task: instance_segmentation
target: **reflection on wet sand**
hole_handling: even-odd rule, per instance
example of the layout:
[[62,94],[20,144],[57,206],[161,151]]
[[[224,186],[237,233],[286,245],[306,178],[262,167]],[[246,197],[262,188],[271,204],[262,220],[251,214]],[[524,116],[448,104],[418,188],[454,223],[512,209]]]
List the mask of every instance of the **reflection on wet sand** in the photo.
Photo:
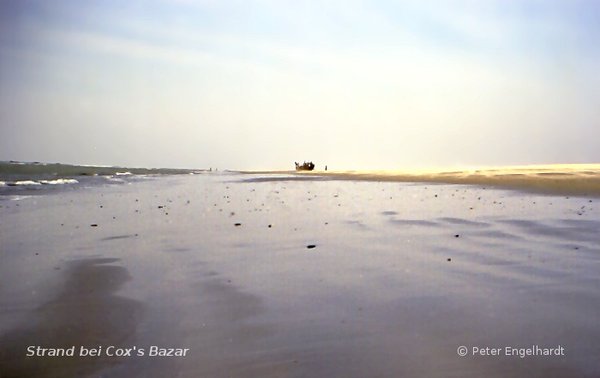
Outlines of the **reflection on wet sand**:
[[[117,296],[115,292],[131,277],[125,268],[113,265],[106,265],[119,261],[112,258],[96,258],[73,261],[68,268],[65,286],[57,298],[37,309],[38,322],[27,324],[4,335],[0,340],[0,372],[3,377],[57,377],[82,376],[119,363],[120,359],[116,357],[77,357],[80,346],[89,348],[101,346],[120,345],[128,343],[134,338],[142,307],[137,301]],[[44,348],[68,348],[75,346],[75,357],[26,357],[28,346],[40,346]]]
[[[37,198],[1,208],[0,325],[11,333],[0,337],[1,376],[217,377],[532,377],[599,377],[597,318],[600,288],[597,271],[600,221],[596,198],[536,195],[480,187],[386,182],[360,182],[325,179],[286,181],[247,181],[248,176],[229,174],[221,176],[190,176],[139,183],[125,188],[105,188]],[[68,358],[24,358],[26,345],[64,347],[78,345],[105,346],[109,345],[190,349],[184,358],[135,357],[124,360]],[[564,347],[564,357],[458,356],[457,346],[471,347]],[[117,259],[78,260],[64,270],[61,262],[80,257],[112,256]],[[68,281],[62,294],[50,281],[58,276]],[[14,318],[22,316],[23,326],[15,329]],[[143,317],[140,303],[115,295],[119,294],[143,302]],[[25,326],[25,317],[35,320]]]
[[[198,272],[195,282],[183,293],[179,293],[190,311],[185,311],[179,322],[189,328],[181,340],[172,340],[191,349],[193,358],[182,359],[167,367],[164,361],[147,361],[155,366],[152,371],[160,373],[153,376],[162,376],[175,374],[193,377],[197,376],[218,377],[245,376],[244,372],[257,360],[256,352],[264,347],[264,341],[274,331],[270,323],[261,318],[266,311],[263,301],[257,296],[244,292],[234,283],[217,272],[211,270]],[[166,338],[172,338],[171,334]]]

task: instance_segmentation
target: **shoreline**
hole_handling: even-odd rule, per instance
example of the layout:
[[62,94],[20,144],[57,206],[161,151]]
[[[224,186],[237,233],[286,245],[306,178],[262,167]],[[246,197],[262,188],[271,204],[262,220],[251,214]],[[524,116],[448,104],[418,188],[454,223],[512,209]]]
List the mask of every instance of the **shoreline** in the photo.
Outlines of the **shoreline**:
[[553,195],[564,195],[600,197],[600,164],[558,164],[554,165],[541,165],[479,168],[477,169],[445,170],[427,169],[423,170],[365,171],[237,171],[242,174],[278,175],[284,174],[302,177],[312,177],[333,180],[428,183],[487,186],[503,189],[518,190],[534,193]]

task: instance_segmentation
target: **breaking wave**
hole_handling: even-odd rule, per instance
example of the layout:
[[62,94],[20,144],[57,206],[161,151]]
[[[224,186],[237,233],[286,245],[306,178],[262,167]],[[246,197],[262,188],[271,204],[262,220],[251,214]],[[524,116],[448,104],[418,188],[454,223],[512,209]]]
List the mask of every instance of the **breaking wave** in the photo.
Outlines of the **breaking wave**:
[[59,190],[59,188],[75,188],[80,186],[121,184],[137,180],[163,175],[186,174],[204,172],[200,170],[159,168],[132,168],[101,166],[57,164],[51,164],[35,162],[31,163],[12,161],[8,162],[0,162],[0,195],[12,195],[24,193],[43,193],[50,190]]

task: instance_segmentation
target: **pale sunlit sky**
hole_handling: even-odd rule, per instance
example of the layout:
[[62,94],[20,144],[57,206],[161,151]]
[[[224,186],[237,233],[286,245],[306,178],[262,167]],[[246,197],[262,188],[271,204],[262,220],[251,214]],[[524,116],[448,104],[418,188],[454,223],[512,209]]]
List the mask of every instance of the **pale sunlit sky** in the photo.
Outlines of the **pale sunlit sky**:
[[292,169],[294,161],[313,160],[319,169],[326,163],[332,169],[401,169],[406,167],[600,162],[600,1],[217,1],[120,1],[0,1],[0,159],[128,166],[239,169]]

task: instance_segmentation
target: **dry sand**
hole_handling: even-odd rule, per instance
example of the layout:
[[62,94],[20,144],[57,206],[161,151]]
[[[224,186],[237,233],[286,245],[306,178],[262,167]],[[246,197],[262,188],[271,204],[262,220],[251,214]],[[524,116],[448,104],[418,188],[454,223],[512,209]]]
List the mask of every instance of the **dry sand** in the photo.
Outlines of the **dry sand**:
[[[410,182],[420,182],[477,185],[511,189],[515,189],[537,193],[590,196],[600,196],[600,164],[555,164],[549,165],[513,166],[503,167],[483,167],[467,169],[447,170],[436,168],[414,170],[394,171],[305,171],[298,172],[286,171],[287,174],[322,176],[328,179],[343,180]],[[276,174],[282,172],[272,171],[264,171],[260,172],[243,172],[258,174]]]
[[[600,309],[600,211],[596,192],[572,190],[569,195],[543,194],[494,188],[479,180],[472,185],[394,182],[390,177],[329,172],[325,174],[211,174],[151,179],[129,185],[98,187],[31,197],[16,201],[0,201],[0,376],[289,377],[599,377],[600,329],[597,322]],[[86,346],[159,347],[190,348],[186,357],[26,357],[26,347],[33,345],[48,347]],[[532,347],[564,347],[564,356],[471,356],[472,347]],[[457,356],[458,346],[468,346],[469,356]]]

